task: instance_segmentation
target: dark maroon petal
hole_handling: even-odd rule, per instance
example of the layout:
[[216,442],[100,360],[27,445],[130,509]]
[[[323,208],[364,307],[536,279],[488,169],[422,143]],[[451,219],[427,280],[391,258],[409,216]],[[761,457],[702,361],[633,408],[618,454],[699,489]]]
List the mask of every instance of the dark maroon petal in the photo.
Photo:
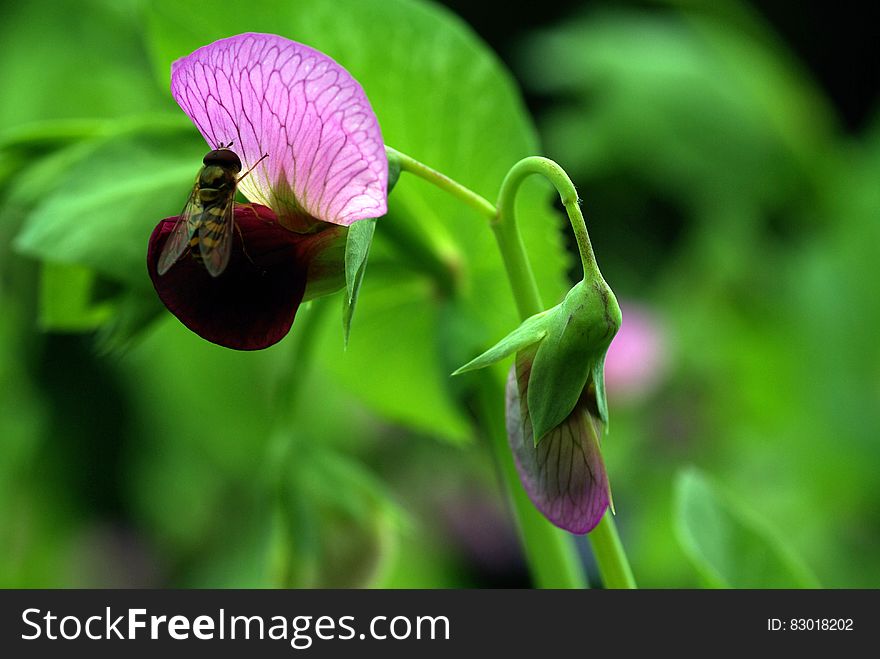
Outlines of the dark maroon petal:
[[257,205],[240,205],[235,208],[236,229],[234,233],[231,258],[225,270],[216,279],[187,251],[164,276],[157,273],[158,257],[173,228],[177,218],[163,219],[155,228],[150,238],[147,260],[149,275],[160,298],[166,306],[184,325],[203,338],[221,346],[241,350],[263,349],[276,343],[288,333],[304,294],[308,261],[303,249],[307,239],[280,226],[271,210]]
[[537,447],[534,444],[532,427],[527,408],[527,391],[534,350],[518,353],[516,362],[509,375],[506,392],[506,408],[508,437],[520,478],[532,502],[554,525],[577,534],[588,533],[598,524],[610,503],[610,489],[599,445],[599,431],[601,424],[589,395],[583,394],[571,414],[542,438]]

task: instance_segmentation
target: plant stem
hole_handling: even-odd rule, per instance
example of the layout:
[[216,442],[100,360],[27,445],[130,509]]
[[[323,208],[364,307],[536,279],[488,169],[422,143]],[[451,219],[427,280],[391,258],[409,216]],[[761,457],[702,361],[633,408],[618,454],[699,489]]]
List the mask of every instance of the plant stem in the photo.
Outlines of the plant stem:
[[452,195],[490,220],[495,219],[496,209],[488,200],[443,174],[414,159],[409,156],[390,147],[386,146],[386,151],[389,157],[397,160],[400,165],[402,171],[411,173],[429,182]]
[[[512,246],[523,253],[521,258],[524,264],[519,264],[520,257],[516,257],[517,267],[530,270],[525,254],[515,217],[515,198],[519,188],[524,179],[533,174],[540,174],[547,178],[557,189],[568,216],[576,238],[585,278],[601,277],[580,206],[580,201],[574,185],[564,170],[552,160],[538,156],[531,156],[521,160],[510,169],[502,184],[498,204],[498,213],[492,225],[497,235],[502,234],[508,248]],[[524,299],[529,301],[532,308],[526,316],[530,316],[543,310],[543,306],[538,298],[532,295],[532,290],[524,290],[520,292]],[[534,283],[533,275],[530,282]]]
[[[523,320],[544,310],[537,284],[515,218],[515,198],[521,182],[532,174],[541,174],[552,182],[559,193],[576,237],[585,279],[601,278],[575,187],[565,171],[556,163],[546,158],[534,156],[523,159],[513,166],[502,183],[497,208],[484,198],[441,173],[390,147],[386,147],[390,158],[396,158],[402,170],[412,173],[444,190],[479,212],[489,220],[502,256],[519,314]],[[492,411],[504,409],[497,402],[503,399],[503,391],[493,390],[485,383],[480,386],[480,402],[483,413],[483,422],[489,432],[493,451],[509,496],[531,572],[538,587],[585,587],[586,583],[570,536],[550,524],[531,503],[522,487],[513,460],[501,415]],[[636,588],[632,573],[609,510],[589,536],[605,588]]]
[[600,522],[588,536],[602,579],[604,587],[608,589],[633,589],[637,587],[629,564],[617,532],[612,513],[608,510]]
[[503,487],[506,491],[535,587],[577,589],[586,588],[587,584],[581,563],[571,536],[551,524],[532,504],[520,482],[508,441],[504,418],[504,407],[498,403],[504,400],[504,388],[490,371],[479,372],[478,404],[481,421],[487,433]]

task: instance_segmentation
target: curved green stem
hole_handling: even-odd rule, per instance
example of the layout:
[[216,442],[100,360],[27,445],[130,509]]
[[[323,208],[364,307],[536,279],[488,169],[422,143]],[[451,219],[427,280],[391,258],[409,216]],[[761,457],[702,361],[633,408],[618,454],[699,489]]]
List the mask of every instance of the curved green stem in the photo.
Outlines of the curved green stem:
[[450,194],[483,215],[488,219],[493,220],[496,214],[496,209],[488,200],[445,175],[429,167],[405,154],[387,146],[386,151],[390,159],[395,159],[400,165],[402,171],[411,173],[429,182]]
[[[497,216],[493,226],[497,234],[502,233],[512,242],[522,244],[515,218],[515,197],[523,180],[533,174],[540,174],[547,178],[557,189],[570,221],[578,246],[585,279],[601,277],[580,206],[580,201],[574,185],[564,170],[552,160],[538,156],[531,156],[518,161],[509,171],[502,184],[499,195]],[[535,311],[528,314],[532,315],[541,311],[543,307],[538,299]],[[529,268],[527,261],[523,267]],[[531,298],[530,292],[526,297]]]

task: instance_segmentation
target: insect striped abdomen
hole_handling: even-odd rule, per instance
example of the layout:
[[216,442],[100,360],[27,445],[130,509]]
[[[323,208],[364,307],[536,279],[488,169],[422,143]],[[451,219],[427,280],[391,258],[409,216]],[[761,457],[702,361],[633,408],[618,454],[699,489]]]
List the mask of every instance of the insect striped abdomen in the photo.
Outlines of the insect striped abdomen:
[[222,146],[207,154],[190,197],[160,255],[157,270],[160,275],[166,272],[188,251],[195,260],[202,264],[211,276],[217,277],[225,270],[231,254],[234,200],[241,164],[239,157],[226,146]]

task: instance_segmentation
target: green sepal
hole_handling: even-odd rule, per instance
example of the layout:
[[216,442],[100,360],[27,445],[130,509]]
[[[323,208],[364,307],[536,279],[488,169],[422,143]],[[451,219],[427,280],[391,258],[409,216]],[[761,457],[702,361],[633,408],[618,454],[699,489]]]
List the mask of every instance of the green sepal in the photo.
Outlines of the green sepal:
[[[346,295],[343,301],[343,320],[344,344],[347,349],[349,340],[352,320],[360,288],[364,275],[370,248],[375,230],[376,218],[357,221],[350,226],[348,232],[345,253],[345,265]],[[401,172],[401,163],[395,154],[388,153],[388,164],[387,193],[389,195],[398,182]]]
[[554,309],[547,325],[548,333],[537,350],[530,374],[527,402],[533,428],[535,446],[550,431],[563,422],[572,411],[592,378],[596,386],[596,395],[603,421],[607,421],[607,404],[604,393],[604,380],[601,376],[606,352],[620,324],[620,311],[616,300],[605,282],[600,279],[592,282],[582,281],[571,289],[562,303]]
[[601,420],[606,433],[608,429],[609,418],[604,377],[604,369],[606,354],[608,353],[603,353],[600,359],[593,364],[592,379],[595,389],[595,397],[600,420]]
[[388,152],[388,167],[387,192],[389,196],[398,181],[402,170],[400,160],[396,153],[392,153]]
[[542,341],[548,333],[547,325],[558,307],[556,307],[530,317],[512,332],[488,350],[452,373],[453,376],[487,367],[499,361],[516,352]]
[[345,266],[346,294],[343,301],[343,319],[344,343],[347,349],[349,339],[352,319],[365,271],[369,253],[375,231],[376,219],[365,219],[353,223],[349,228],[346,242],[345,255]]

